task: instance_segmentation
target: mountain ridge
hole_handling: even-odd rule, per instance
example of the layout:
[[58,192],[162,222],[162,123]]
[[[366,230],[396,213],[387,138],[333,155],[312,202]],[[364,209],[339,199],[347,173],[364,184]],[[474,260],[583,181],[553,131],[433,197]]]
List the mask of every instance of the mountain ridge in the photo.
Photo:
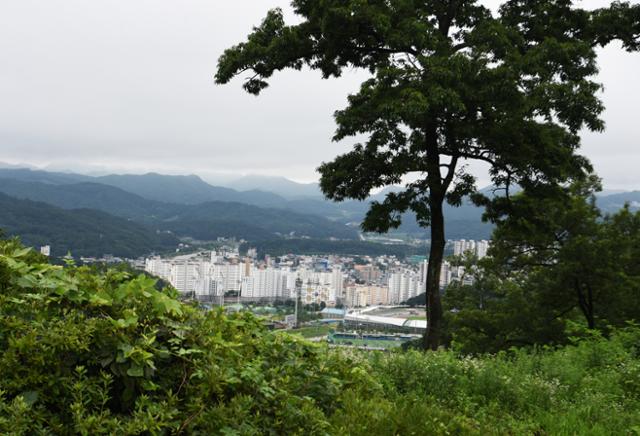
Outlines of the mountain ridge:
[[[290,199],[265,191],[239,191],[229,188],[211,185],[197,175],[174,176],[153,172],[137,175],[125,174],[94,177],[71,173],[62,173],[26,169],[0,169],[0,191],[15,196],[44,202],[65,208],[83,207],[99,209],[117,216],[135,219],[148,225],[158,225],[170,215],[180,215],[185,230],[196,234],[196,224],[216,230],[204,234],[212,236],[217,234],[217,229],[225,229],[228,234],[234,227],[234,221],[240,233],[256,237],[259,233],[270,234],[308,236],[312,229],[311,223],[324,229],[314,233],[313,237],[331,237],[350,238],[354,231],[345,226],[360,223],[367,211],[371,200],[382,201],[387,193],[401,188],[389,187],[373,195],[366,201],[348,201],[337,203],[317,197],[302,197]],[[466,200],[460,208],[445,206],[445,216],[447,220],[447,237],[455,239],[485,239],[490,236],[492,226],[481,221],[483,211]],[[640,195],[632,192],[597,196],[597,202],[604,212],[612,212],[618,209],[631,198],[633,207],[640,206]],[[419,237],[426,237],[426,230],[418,225],[412,213],[406,213],[402,225],[396,232]],[[241,218],[237,211],[243,209],[242,205],[250,205],[265,209],[276,209],[280,212],[266,212],[256,209],[245,213],[257,215],[255,220]],[[197,216],[199,208],[209,210],[210,216],[204,220],[201,214],[198,219],[183,214],[184,210]],[[232,204],[225,207],[201,206],[209,202],[220,202]],[[263,216],[269,223],[266,229],[258,223]],[[289,231],[279,224],[278,220],[289,224]],[[171,226],[170,230],[180,232],[176,224]],[[323,218],[334,222],[334,226],[318,218]],[[294,218],[301,221],[299,225],[293,222]],[[279,181],[288,179],[271,177]],[[160,229],[169,229],[163,224]],[[279,214],[279,220],[274,219]]]
[[321,216],[263,207],[237,202],[217,201],[207,202],[191,205],[169,203],[146,199],[137,195],[109,185],[82,182],[77,184],[54,185],[38,182],[26,182],[0,178],[0,191],[16,198],[43,202],[56,207],[67,209],[88,208],[102,211],[118,217],[133,220],[154,230],[170,231],[181,237],[189,237],[206,240],[214,240],[219,237],[233,237],[260,240],[281,236],[351,239],[357,239],[357,232],[341,223],[331,221]]

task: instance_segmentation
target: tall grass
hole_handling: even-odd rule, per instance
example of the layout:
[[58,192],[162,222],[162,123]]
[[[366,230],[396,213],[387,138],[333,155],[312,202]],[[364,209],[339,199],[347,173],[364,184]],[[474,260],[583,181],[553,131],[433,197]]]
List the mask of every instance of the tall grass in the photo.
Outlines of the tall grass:
[[584,435],[640,434],[640,329],[629,328],[616,333],[609,339],[594,337],[560,349],[515,350],[494,356],[478,357],[461,357],[450,351],[424,354],[416,351],[387,354],[374,354],[369,357],[373,376],[381,385],[382,398],[350,397],[343,408],[333,417],[336,433],[359,435],[390,434],[533,434]]

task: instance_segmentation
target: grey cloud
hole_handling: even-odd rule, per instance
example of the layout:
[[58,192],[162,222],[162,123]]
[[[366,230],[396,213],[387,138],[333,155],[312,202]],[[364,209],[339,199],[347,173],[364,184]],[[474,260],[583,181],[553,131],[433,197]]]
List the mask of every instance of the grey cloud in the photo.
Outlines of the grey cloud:
[[[322,81],[316,72],[285,72],[273,78],[271,88],[258,98],[243,93],[240,79],[225,87],[214,86],[212,78],[221,50],[242,40],[269,8],[279,6],[289,11],[288,0],[199,1],[139,0],[88,1],[84,0],[4,0],[0,5],[0,161],[77,166],[99,166],[121,171],[163,171],[173,173],[256,173],[280,175],[303,181],[316,180],[315,167],[349,149],[352,141],[336,144],[330,141],[334,128],[332,112],[344,106],[347,94],[356,90],[365,73],[353,71],[340,80]],[[639,162],[635,141],[640,137],[635,108],[640,89],[634,73],[640,70],[640,55],[621,53],[614,47],[603,51],[601,78],[607,89],[604,97],[608,130],[603,134],[584,133],[584,149],[608,185],[630,189],[640,187],[640,174],[630,162]],[[600,6],[605,1],[584,1],[585,6]],[[481,181],[487,177],[478,169]]]

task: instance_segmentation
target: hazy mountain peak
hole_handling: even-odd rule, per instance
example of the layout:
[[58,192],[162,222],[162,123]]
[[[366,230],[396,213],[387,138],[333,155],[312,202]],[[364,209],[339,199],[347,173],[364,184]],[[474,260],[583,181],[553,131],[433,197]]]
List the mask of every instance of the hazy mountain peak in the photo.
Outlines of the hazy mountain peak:
[[224,183],[223,185],[240,191],[260,190],[264,191],[268,191],[289,199],[295,199],[313,197],[322,197],[318,183],[302,183],[296,182],[281,176],[275,176],[257,175],[246,175],[241,177]]
[[35,166],[23,163],[14,164],[0,161],[0,169],[36,169],[36,167]]

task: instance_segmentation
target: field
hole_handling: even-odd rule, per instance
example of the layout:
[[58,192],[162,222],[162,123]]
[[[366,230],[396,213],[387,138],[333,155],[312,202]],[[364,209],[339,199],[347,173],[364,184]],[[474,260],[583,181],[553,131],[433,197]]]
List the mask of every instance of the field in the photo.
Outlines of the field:
[[366,335],[363,337],[354,338],[350,337],[342,337],[339,333],[334,335],[330,335],[328,339],[332,343],[336,345],[341,345],[362,347],[391,349],[400,347],[407,339],[400,340],[367,338]]
[[289,330],[288,333],[300,335],[305,338],[312,338],[325,336],[334,328],[328,325],[319,325],[317,326],[311,326],[293,330]]
[[360,347],[375,348],[380,348],[389,349],[396,348],[401,346],[403,342],[402,341],[380,340],[353,339],[335,339],[333,344],[340,345],[347,345]]

